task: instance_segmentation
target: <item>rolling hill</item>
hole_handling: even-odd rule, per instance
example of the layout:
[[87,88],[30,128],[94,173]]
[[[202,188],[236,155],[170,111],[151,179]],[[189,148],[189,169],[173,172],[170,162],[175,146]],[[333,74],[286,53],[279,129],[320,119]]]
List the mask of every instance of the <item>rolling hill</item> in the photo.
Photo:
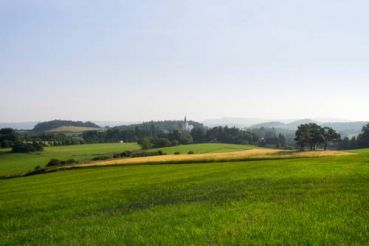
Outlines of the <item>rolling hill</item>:
[[362,128],[367,122],[363,121],[349,122],[321,122],[310,119],[302,119],[304,120],[299,120],[287,123],[285,123],[278,121],[265,122],[263,123],[253,125],[249,127],[250,129],[261,128],[261,127],[268,128],[273,128],[283,130],[292,131],[296,131],[297,127],[302,124],[311,123],[315,123],[319,124],[323,126],[331,127],[341,134],[343,136],[352,136],[357,135],[361,132]]
[[36,133],[49,132],[81,132],[91,130],[96,130],[101,128],[96,124],[89,121],[85,122],[79,121],[57,120],[54,120],[52,121],[42,122],[37,124],[33,129],[32,132]]

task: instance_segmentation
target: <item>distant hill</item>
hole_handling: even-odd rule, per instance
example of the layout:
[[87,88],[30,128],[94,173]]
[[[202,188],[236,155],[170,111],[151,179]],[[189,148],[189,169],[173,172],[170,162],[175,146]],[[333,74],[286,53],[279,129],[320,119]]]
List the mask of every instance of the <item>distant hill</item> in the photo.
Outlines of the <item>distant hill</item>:
[[240,128],[249,127],[253,125],[261,123],[266,121],[265,119],[249,118],[241,118],[229,117],[225,117],[223,118],[211,119],[205,120],[202,122],[204,125],[208,127],[225,126],[233,127],[234,126]]
[[299,120],[287,123],[279,122],[280,121],[270,122],[266,122],[250,126],[249,128],[254,129],[263,127],[266,128],[273,128],[282,130],[295,131],[299,125],[309,123],[315,123],[319,124],[323,126],[331,127],[341,134],[343,136],[352,136],[357,135],[361,132],[362,128],[367,122],[363,121],[353,122],[322,122],[316,121],[309,119],[302,119],[304,120]]
[[315,123],[320,124],[322,123],[309,119],[301,119],[303,120],[292,121],[294,122],[285,123],[278,121],[276,121],[266,122],[250,126],[249,128],[259,128],[263,127],[268,128],[277,128],[291,130],[296,130],[299,125],[309,123]]
[[95,130],[100,128],[101,127],[96,124],[88,121],[87,122],[77,121],[57,120],[53,120],[53,121],[42,122],[37,124],[33,129],[32,131],[36,133],[49,132],[62,132],[63,129],[67,132],[76,132],[77,128],[80,132],[82,131],[91,130]]

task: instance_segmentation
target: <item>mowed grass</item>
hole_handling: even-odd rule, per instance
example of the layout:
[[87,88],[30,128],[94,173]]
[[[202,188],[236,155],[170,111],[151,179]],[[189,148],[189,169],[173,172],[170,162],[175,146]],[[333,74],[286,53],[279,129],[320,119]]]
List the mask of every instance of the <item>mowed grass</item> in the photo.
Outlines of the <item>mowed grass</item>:
[[[32,170],[37,166],[44,167],[50,159],[54,158],[62,160],[73,159],[83,162],[90,161],[93,157],[106,155],[110,155],[114,153],[120,153],[127,150],[140,150],[141,148],[137,143],[126,143],[122,144],[118,143],[110,143],[106,144],[97,144],[75,145],[68,146],[46,147],[42,153],[18,154],[10,153],[10,149],[0,149],[0,176],[3,175],[14,174]],[[189,150],[200,153],[228,152],[253,148],[253,146],[245,145],[223,144],[193,144],[189,145],[185,145],[163,148],[161,150],[169,154],[176,152],[188,153]],[[149,151],[155,151],[156,149],[150,150]]]
[[62,160],[73,159],[80,161],[88,161],[97,156],[122,152],[128,150],[137,150],[141,147],[135,143],[116,143],[114,144],[96,144],[76,145],[66,146],[46,147],[43,152],[35,153],[20,154],[10,153],[10,149],[0,149],[0,176],[24,172],[32,170],[37,166],[44,167],[50,159],[54,158]]
[[0,244],[57,245],[239,245],[251,244],[306,245],[367,245],[369,237],[369,150],[356,155],[347,156],[202,164],[151,165],[106,167],[79,169],[0,181]]

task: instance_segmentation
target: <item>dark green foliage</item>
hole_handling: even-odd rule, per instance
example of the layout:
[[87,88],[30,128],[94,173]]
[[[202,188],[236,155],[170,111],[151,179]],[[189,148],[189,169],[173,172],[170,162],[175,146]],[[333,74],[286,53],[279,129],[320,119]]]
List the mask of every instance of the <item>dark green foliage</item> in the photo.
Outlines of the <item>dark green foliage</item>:
[[43,151],[43,147],[41,144],[37,143],[25,143],[17,142],[19,143],[15,143],[12,147],[12,152],[17,153],[27,153]]
[[[213,127],[215,128],[206,129],[203,131],[196,130],[196,131],[192,130],[191,135],[193,131],[195,133],[193,137],[196,142],[217,142],[221,143],[244,144],[254,144],[258,142],[258,137],[250,131],[242,130],[238,128],[234,127],[231,128],[226,126],[227,127]],[[202,139],[199,139],[200,136],[202,136]]]
[[113,158],[121,158],[121,154],[119,153],[115,153],[117,154],[113,154]]
[[355,136],[350,139],[351,138],[346,137],[339,142],[338,148],[342,150],[356,149],[359,148],[358,142],[357,140],[357,136],[356,138]]
[[73,159],[64,160],[52,159],[51,159],[46,166],[47,167],[51,167],[55,166],[64,165],[68,164],[68,165],[72,164],[76,164],[79,162]]
[[300,149],[300,150],[304,150],[307,145],[310,146],[311,151],[312,150],[316,150],[318,146],[323,146],[325,151],[326,150],[329,143],[332,142],[336,142],[340,141],[340,136],[336,131],[329,127],[322,127],[314,123],[309,123],[307,124],[303,124],[299,126],[296,132],[296,135],[295,140]]
[[142,148],[143,149],[149,149],[153,147],[153,145],[151,141],[148,137],[147,137],[140,139],[138,142],[138,143]]
[[341,138],[340,133],[339,135],[336,131],[329,127],[325,127],[321,129],[321,135],[324,147],[324,150],[326,150],[329,143],[332,142],[339,142]]
[[180,154],[180,152],[176,152],[173,154],[178,155]]
[[107,160],[112,158],[112,156],[99,156],[95,157],[91,160],[94,161],[103,160]]
[[132,151],[125,151],[121,153],[120,156],[123,157],[130,157],[132,153]]
[[194,128],[191,132],[187,132],[178,130],[174,130],[169,133],[163,133],[155,137],[149,137],[147,136],[139,140],[138,142],[143,149],[158,148],[174,146],[179,145],[179,144],[184,145],[194,143],[204,143],[209,142],[218,143],[216,142],[223,143],[246,144],[254,143],[258,142],[258,137],[254,134],[248,131],[243,130],[233,127],[234,128],[224,127],[215,127],[210,129],[206,128]]
[[82,137],[73,135],[72,136],[64,134],[58,133],[41,133],[34,136],[32,136],[32,139],[36,141],[41,141],[47,143],[47,144],[52,146],[65,145],[70,145],[85,144],[85,140]]
[[[165,135],[174,131],[178,131],[182,129],[183,125],[183,121],[153,121],[149,122],[145,122],[140,124],[135,124],[126,126],[122,126],[110,128],[105,131],[89,131],[83,133],[83,137],[86,141],[90,143],[105,142],[118,142],[122,140],[126,142],[136,142],[144,138],[160,138],[163,134],[166,139]],[[204,126],[198,122],[190,121],[188,123],[196,128],[201,128]]]
[[0,148],[10,148],[14,146],[14,144],[20,141],[20,134],[15,131],[14,129],[8,128],[2,128],[4,129],[0,129]]
[[188,154],[194,154],[194,151],[189,151]]
[[79,163],[79,162],[73,159],[68,159],[66,162],[66,164],[75,164]]
[[140,151],[127,151],[120,153],[116,153],[111,156],[98,156],[93,158],[92,161],[105,160],[107,160],[115,158],[131,158],[140,157],[155,156],[160,155],[164,155],[166,154],[162,151],[161,150],[149,152],[138,150]]
[[46,166],[49,167],[61,165],[61,161],[57,159],[51,159],[47,164]]
[[361,147],[365,148],[369,147],[369,123],[364,126],[363,125],[362,132],[358,137],[358,145]]
[[136,151],[132,152],[131,156],[129,156],[133,158],[137,157],[141,157],[154,156],[165,155],[165,153],[160,150],[159,151],[149,152],[140,151]]
[[42,122],[37,124],[32,131],[38,133],[39,133],[51,130],[59,127],[66,126],[83,127],[96,128],[100,128],[99,126],[94,123],[90,122],[75,121],[59,120],[54,120],[52,121]]

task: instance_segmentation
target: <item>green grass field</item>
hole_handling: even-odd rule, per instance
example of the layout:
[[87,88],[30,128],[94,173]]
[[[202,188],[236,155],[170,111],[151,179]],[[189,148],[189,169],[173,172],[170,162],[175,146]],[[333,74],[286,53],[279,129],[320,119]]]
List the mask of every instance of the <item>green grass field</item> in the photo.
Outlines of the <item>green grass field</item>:
[[292,245],[366,245],[369,241],[369,150],[360,150],[357,155],[336,157],[294,159],[202,164],[178,164],[102,167],[63,171],[54,173],[4,180],[0,180],[0,244],[48,245],[52,244],[65,245],[213,245],[265,244]]
[[10,153],[10,149],[0,149],[0,176],[3,175],[18,173],[28,171],[33,169],[37,166],[43,167],[47,164],[50,159],[54,158],[62,160],[66,160],[72,158],[79,161],[87,161],[94,157],[99,155],[110,154],[118,152],[122,152],[126,150],[130,150],[141,149],[136,143],[126,143],[122,144],[118,143],[116,144],[98,144],[78,145],[66,146],[46,147],[43,152],[37,153],[18,154]]
[[[139,150],[140,146],[134,143],[125,143],[123,144],[118,143],[100,144],[76,145],[51,147],[46,147],[42,153],[18,154],[10,153],[10,149],[0,149],[0,176],[5,175],[24,172],[32,170],[37,166],[44,167],[50,159],[54,158],[62,160],[66,160],[72,158],[78,161],[89,161],[94,157],[101,155],[109,155],[115,153],[119,153],[128,150]],[[254,147],[247,145],[221,144],[193,144],[191,145],[186,145],[163,148],[160,149],[166,153],[171,154],[175,152],[187,153],[191,150],[198,153],[228,152],[249,149]],[[147,151],[155,151],[155,149]]]
[[186,154],[190,151],[192,151],[196,154],[209,153],[222,153],[236,151],[245,150],[250,149],[255,147],[251,145],[227,144],[211,143],[206,143],[204,144],[196,144],[182,145],[171,147],[153,149],[153,151],[161,150],[168,154],[175,154],[173,153],[178,152],[181,154]]

